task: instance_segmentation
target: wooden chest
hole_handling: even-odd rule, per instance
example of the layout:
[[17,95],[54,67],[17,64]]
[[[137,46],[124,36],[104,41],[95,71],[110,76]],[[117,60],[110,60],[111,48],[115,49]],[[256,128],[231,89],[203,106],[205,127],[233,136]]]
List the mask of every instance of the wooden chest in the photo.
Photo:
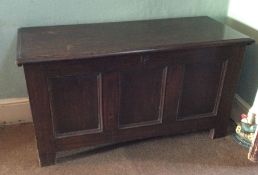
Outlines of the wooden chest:
[[54,164],[57,152],[90,146],[96,146],[152,137],[210,129],[212,138],[221,137],[225,135],[233,97],[246,45],[254,42],[250,38],[208,17],[190,17],[186,18],[91,24],[21,28],[18,32],[18,52],[17,65],[23,65],[25,73],[36,136],[40,162],[42,166]]

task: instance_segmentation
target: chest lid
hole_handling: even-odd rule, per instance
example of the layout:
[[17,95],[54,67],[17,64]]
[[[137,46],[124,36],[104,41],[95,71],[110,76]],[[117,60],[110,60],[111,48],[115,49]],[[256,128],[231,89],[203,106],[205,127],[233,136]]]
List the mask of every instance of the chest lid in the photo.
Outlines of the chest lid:
[[98,57],[134,53],[149,52],[167,50],[183,49],[199,47],[216,46],[239,44],[249,44],[253,42],[249,37],[238,32],[229,27],[218,22],[208,17],[187,17],[185,18],[163,19],[137,21],[85,24],[39,27],[34,27],[20,28],[18,31],[17,64],[20,65],[28,63],[36,63],[50,61],[72,60],[83,59],[90,59]]

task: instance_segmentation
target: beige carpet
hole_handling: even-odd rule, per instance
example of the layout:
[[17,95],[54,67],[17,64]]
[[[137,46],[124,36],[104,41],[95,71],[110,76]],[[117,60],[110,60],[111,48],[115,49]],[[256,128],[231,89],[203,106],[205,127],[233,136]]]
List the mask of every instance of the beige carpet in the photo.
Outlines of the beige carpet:
[[208,132],[205,132],[180,136],[154,139],[128,144],[122,146],[105,149],[89,153],[85,153],[73,156],[60,162],[56,165],[42,168],[40,168],[38,164],[36,147],[34,137],[33,128],[31,124],[0,128],[0,175],[12,175],[16,174],[29,175],[102,175],[106,174],[109,175],[147,175],[170,174],[180,174],[184,175],[193,174],[205,174],[210,175],[214,174],[229,175],[229,174],[236,175],[240,174],[245,175],[253,175],[258,174],[258,164],[247,161],[247,150],[236,144],[230,136],[221,139],[211,140],[208,137]]

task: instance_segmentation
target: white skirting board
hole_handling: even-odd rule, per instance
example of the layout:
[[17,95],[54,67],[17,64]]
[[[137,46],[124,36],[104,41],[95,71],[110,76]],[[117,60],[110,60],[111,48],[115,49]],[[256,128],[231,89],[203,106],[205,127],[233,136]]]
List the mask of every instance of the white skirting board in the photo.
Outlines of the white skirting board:
[[[13,98],[11,99],[4,99],[0,100],[0,125],[10,125],[15,124],[32,122],[32,118],[30,109],[29,100],[28,98]],[[231,117],[235,122],[239,122],[240,118],[240,116],[243,112],[247,114],[250,108],[250,105],[246,102],[238,95],[236,94],[234,99],[233,108],[231,113]]]
[[237,94],[235,94],[235,95],[232,108],[231,114],[231,118],[237,123],[241,122],[240,121],[240,115],[244,113],[245,114],[247,114],[248,113],[250,108],[251,108],[251,106]]
[[32,122],[31,109],[30,111],[29,99],[27,98],[12,98],[10,99],[1,99],[0,102],[0,125],[10,125],[15,124]]

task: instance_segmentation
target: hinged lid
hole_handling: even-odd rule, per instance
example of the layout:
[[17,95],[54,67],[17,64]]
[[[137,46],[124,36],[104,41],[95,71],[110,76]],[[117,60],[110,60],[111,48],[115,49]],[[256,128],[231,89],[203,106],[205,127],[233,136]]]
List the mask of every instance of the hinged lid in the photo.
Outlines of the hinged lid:
[[208,17],[188,17],[186,18],[164,19],[126,22],[119,22],[92,24],[68,25],[61,26],[35,27],[21,28],[18,32],[18,43],[17,64],[20,65],[30,63],[65,60],[86,59],[110,55],[116,55],[128,53],[145,52],[164,50],[171,50],[197,47],[216,46],[238,44],[249,44],[255,41],[227,26],[220,23]]

